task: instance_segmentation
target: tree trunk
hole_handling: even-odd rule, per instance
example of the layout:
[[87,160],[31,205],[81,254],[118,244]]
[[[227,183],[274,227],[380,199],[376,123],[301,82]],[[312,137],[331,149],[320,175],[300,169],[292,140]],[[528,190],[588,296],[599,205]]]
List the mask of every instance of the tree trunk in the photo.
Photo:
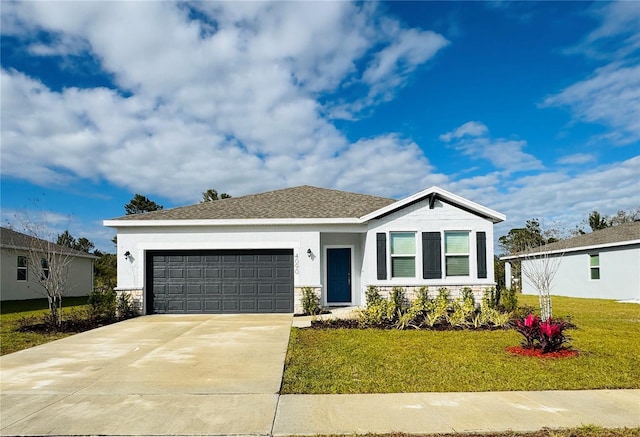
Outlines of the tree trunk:
[[540,289],[539,292],[539,300],[541,317],[542,321],[547,321],[552,315],[552,304],[550,295],[549,290],[544,290]]

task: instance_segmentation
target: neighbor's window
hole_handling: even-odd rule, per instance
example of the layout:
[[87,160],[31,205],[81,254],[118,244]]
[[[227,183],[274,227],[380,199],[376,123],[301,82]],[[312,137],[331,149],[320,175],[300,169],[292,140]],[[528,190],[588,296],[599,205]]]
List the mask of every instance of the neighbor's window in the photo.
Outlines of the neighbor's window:
[[415,233],[411,232],[390,232],[391,254],[391,267],[392,277],[415,277],[416,275],[415,259],[416,255],[416,250]]
[[445,233],[445,254],[446,276],[469,276],[469,255],[470,251],[469,246],[469,231],[449,231]]
[[20,281],[26,281],[27,279],[27,257],[25,256],[17,256],[17,280]]
[[49,264],[46,258],[41,258],[41,265],[43,278],[48,278],[49,276],[50,269],[49,268]]
[[592,280],[596,280],[600,279],[599,253],[594,255],[590,255],[590,277]]

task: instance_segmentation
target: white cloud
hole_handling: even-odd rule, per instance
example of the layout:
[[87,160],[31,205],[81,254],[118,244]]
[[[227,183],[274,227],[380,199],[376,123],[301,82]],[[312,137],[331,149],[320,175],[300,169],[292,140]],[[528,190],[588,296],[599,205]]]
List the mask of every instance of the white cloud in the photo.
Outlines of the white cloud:
[[615,143],[626,144],[640,140],[640,65],[628,67],[623,67],[616,63],[597,70],[591,78],[576,83],[556,94],[545,99],[543,105],[548,106],[568,106],[577,119],[585,122],[602,124],[611,128],[612,132],[606,136]]
[[567,165],[578,165],[590,163],[595,161],[597,157],[593,154],[583,153],[578,153],[576,154],[568,155],[560,157],[557,161],[558,164]]
[[480,122],[470,121],[447,133],[440,135],[440,140],[449,144],[456,149],[469,156],[473,159],[484,159],[489,161],[494,167],[508,172],[541,169],[543,164],[532,155],[523,151],[527,144],[524,140],[511,140],[503,138],[491,139],[487,126]]
[[[29,41],[35,31],[43,31],[55,36],[50,42],[31,43],[31,56],[65,55],[83,53],[95,58],[120,89],[64,87],[59,93],[19,71],[2,69],[2,174],[43,185],[69,184],[79,179],[103,180],[136,192],[161,195],[179,202],[196,201],[204,188],[215,186],[237,195],[301,183],[356,188],[355,174],[371,178],[365,190],[380,193],[398,193],[400,183],[428,181],[433,170],[419,147],[393,133],[352,143],[328,119],[320,99],[354,83],[365,86],[359,104],[374,105],[405,83],[410,73],[447,44],[443,37],[433,32],[403,27],[388,16],[381,20],[375,4],[336,2],[201,2],[190,5],[165,2],[22,2],[3,5],[3,22],[14,34]],[[411,171],[394,182],[373,176],[372,167],[389,173],[406,164]],[[197,8],[198,19],[191,18],[189,7]]]
[[509,185],[506,193],[498,198],[494,204],[498,210],[507,213],[509,217],[507,229],[523,223],[527,219],[535,217],[545,219],[550,222],[559,222],[570,228],[587,218],[589,212],[596,210],[606,215],[614,213],[619,210],[628,210],[637,208],[640,204],[640,180],[638,176],[640,169],[640,155],[625,161],[596,167],[591,170],[572,177],[567,173],[558,171],[519,178]]
[[480,122],[474,121],[469,122],[465,123],[454,130],[445,134],[440,135],[440,140],[447,142],[449,142],[454,139],[459,139],[466,136],[476,137],[485,135],[489,132],[487,126]]
[[590,58],[607,62],[598,68],[588,77],[546,98],[540,106],[568,107],[575,119],[583,122],[599,124],[609,128],[609,132],[599,137],[611,143],[622,145],[637,142],[640,138],[640,66],[638,62],[638,52],[640,48],[640,36],[638,25],[640,21],[640,8],[635,1],[617,1],[595,5],[591,10],[592,15],[600,20],[600,25],[588,34],[579,45],[565,50],[566,54],[572,55],[581,54]]

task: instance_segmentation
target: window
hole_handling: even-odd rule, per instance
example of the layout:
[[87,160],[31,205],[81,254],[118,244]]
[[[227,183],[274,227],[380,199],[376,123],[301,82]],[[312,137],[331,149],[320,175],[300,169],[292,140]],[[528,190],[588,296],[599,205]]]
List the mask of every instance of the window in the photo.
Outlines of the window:
[[50,272],[49,268],[49,264],[46,258],[41,258],[41,262],[42,274],[43,279],[47,279],[49,276],[49,272]]
[[590,279],[593,280],[599,280],[600,278],[599,253],[594,255],[590,255]]
[[416,272],[415,262],[416,252],[415,233],[411,232],[390,232],[391,248],[391,267],[392,277],[416,277]]
[[25,256],[18,256],[17,259],[17,280],[20,281],[26,281],[27,279],[27,257]]
[[446,276],[469,276],[469,231],[452,231],[450,232],[445,232],[445,256]]

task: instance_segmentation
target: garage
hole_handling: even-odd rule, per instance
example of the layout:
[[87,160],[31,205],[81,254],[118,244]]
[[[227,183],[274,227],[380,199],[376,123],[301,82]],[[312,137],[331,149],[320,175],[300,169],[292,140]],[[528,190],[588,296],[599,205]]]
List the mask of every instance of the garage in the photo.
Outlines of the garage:
[[258,250],[229,250],[149,251],[146,255],[146,314],[223,313],[292,313],[294,296],[293,277],[293,251],[285,249],[262,249]]

